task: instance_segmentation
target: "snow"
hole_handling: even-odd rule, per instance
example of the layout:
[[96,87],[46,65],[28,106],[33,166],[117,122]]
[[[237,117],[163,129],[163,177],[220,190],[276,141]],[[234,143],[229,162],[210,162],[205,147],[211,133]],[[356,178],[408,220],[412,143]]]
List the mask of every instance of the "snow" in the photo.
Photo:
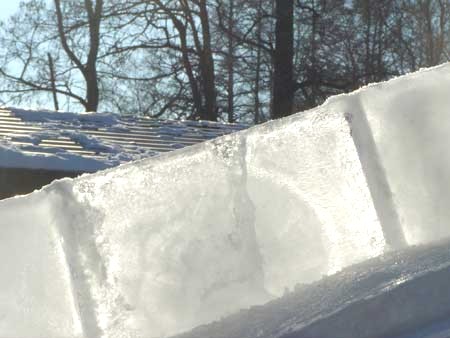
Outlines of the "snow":
[[[246,125],[241,125],[203,121],[161,121],[154,119],[122,116],[106,113],[75,113],[40,110],[28,110],[11,107],[0,108],[0,162],[2,167],[13,168],[38,169],[78,172],[93,172],[136,160],[152,157],[166,151],[176,150],[191,144],[214,138],[234,131],[244,129]],[[44,144],[49,140],[54,141],[52,145]],[[77,146],[78,150],[71,150],[70,146]]]
[[51,123],[58,127],[64,125],[64,123],[72,125],[73,124],[85,127],[90,127],[94,128],[114,126],[119,127],[122,125],[116,115],[105,113],[99,114],[86,112],[84,113],[57,112],[41,110],[38,111],[12,108],[15,114],[19,117],[28,122],[37,122],[42,124],[47,123]]
[[363,338],[384,337],[412,338],[419,337],[449,337],[441,335],[450,329],[447,315],[450,311],[450,289],[447,284],[450,277],[450,242],[446,240],[435,244],[412,247],[397,251],[387,253],[381,256],[347,268],[336,274],[309,285],[300,284],[292,291],[262,306],[256,306],[210,324],[199,327],[190,332],[175,336],[178,338],[239,338],[246,337],[275,338],[318,337],[322,338],[353,337]]
[[[0,300],[0,336],[95,337],[165,337],[178,334],[249,307],[259,306],[281,297],[265,306],[242,311],[221,323],[208,327],[202,337],[291,337],[302,336],[327,337],[341,331],[342,337],[371,335],[382,326],[392,335],[413,327],[411,323],[428,325],[449,309],[447,283],[449,276],[448,244],[413,249],[410,245],[429,244],[449,235],[446,182],[449,177],[446,123],[447,102],[443,88],[450,87],[450,63],[331,99],[316,109],[173,152],[77,178],[60,180],[33,194],[0,202],[0,241],[5,242],[4,256],[13,251],[12,261],[0,263],[0,271],[10,271],[0,285],[6,292]],[[411,301],[402,315],[374,318],[374,313],[394,314],[405,301]],[[358,318],[353,326],[348,325],[349,318]],[[31,322],[30,328],[18,324]],[[413,290],[438,290],[428,293]]]
[[[82,337],[81,324],[78,317],[76,303],[72,291],[72,282],[70,276],[70,266],[66,260],[61,246],[62,242],[61,234],[55,226],[51,224],[52,210],[48,200],[41,200],[39,194],[28,196],[26,202],[22,199],[12,199],[2,202],[1,211],[1,219],[0,254],[3,258],[0,264],[0,337]],[[42,222],[43,219],[49,219],[48,223]]]
[[2,167],[7,168],[27,168],[38,169],[57,170],[75,172],[92,172],[114,166],[119,165],[121,161],[112,156],[106,161],[70,153],[61,150],[57,148],[45,154],[38,152],[42,149],[36,146],[19,147],[7,141],[0,140],[0,162]]
[[450,82],[449,63],[369,87],[349,95],[330,98],[323,108],[350,112],[355,120],[355,128],[362,117],[367,119],[370,132],[376,145],[379,162],[384,171],[386,180],[389,184],[394,206],[406,240],[410,244],[414,244],[431,241],[435,238],[450,236],[450,209],[447,204],[450,199],[450,161],[449,151],[450,137],[450,101],[446,86]]

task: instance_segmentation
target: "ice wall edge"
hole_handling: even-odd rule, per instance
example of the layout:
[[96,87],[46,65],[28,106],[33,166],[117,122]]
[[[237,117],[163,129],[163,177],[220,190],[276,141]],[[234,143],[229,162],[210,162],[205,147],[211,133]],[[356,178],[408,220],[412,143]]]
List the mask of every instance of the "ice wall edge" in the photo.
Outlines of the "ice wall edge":
[[364,111],[354,114],[349,113],[345,114],[347,120],[350,126],[352,137],[354,141],[365,177],[371,194],[373,204],[378,216],[385,238],[387,245],[392,249],[401,249],[407,244],[392,195],[392,191],[387,178],[385,169],[382,164],[371,129]]

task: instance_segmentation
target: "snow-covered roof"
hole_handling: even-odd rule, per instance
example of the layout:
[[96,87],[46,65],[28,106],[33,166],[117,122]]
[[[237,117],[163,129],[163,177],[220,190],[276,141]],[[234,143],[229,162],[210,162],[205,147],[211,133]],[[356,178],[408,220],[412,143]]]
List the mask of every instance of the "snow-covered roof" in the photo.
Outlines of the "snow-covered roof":
[[27,110],[7,107],[0,109],[0,166],[12,168],[26,168],[83,172],[91,172],[110,167],[126,162],[153,156],[195,144],[246,128],[244,125],[229,124],[206,121],[192,121],[158,120],[144,117],[124,116],[102,113],[74,113],[37,110]]

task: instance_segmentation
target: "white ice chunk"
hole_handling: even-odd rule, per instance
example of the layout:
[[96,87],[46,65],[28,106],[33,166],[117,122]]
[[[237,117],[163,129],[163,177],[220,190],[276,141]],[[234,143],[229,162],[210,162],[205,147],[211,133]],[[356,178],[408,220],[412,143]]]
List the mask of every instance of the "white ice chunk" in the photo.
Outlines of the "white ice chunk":
[[383,253],[385,241],[372,201],[345,115],[325,111],[319,109],[253,129],[249,133],[247,142],[248,148],[249,194],[256,207],[256,229],[264,263],[265,286],[272,294],[280,296],[285,288],[290,288],[298,282],[307,282],[335,272],[350,264]]
[[369,127],[365,134],[371,134],[375,143],[380,165],[384,172],[392,197],[394,205],[406,239],[409,244],[424,243],[450,235],[450,210],[448,206],[450,199],[450,103],[448,89],[450,83],[450,63],[418,72],[383,83],[370,86],[351,94],[332,98],[321,109],[349,112],[354,116],[357,124],[360,118],[367,119]]
[[10,199],[1,203],[0,208],[0,255],[1,259],[0,268],[0,336],[12,338],[65,337],[82,337],[82,329],[73,292],[69,270],[69,265],[63,251],[64,243],[58,228],[58,220],[53,218],[51,211],[54,205],[51,197],[43,192],[38,194],[33,194],[25,198]]
[[[317,279],[358,261],[381,254],[385,247],[383,233],[377,218],[345,116],[324,111],[269,124],[199,145],[186,150],[74,180],[73,185],[64,180],[46,189],[60,195],[65,202],[58,204],[55,213],[65,237],[73,245],[65,246],[67,257],[72,257],[72,276],[83,276],[86,282],[75,281],[74,285],[82,290],[82,309],[92,306],[97,320],[95,329],[106,337],[122,337],[124,332],[140,337],[171,335],[214,320],[239,309],[268,301],[298,283]],[[93,329],[88,316],[81,311],[83,326]]]
[[389,253],[363,263],[351,266],[334,275],[308,285],[299,285],[296,290],[262,306],[256,306],[248,310],[243,310],[219,321],[199,327],[189,332],[176,336],[176,338],[238,338],[247,337],[270,338],[292,338],[315,337],[326,338],[347,337],[370,338],[379,337],[402,338],[441,338],[448,337],[449,327],[448,314],[450,310],[450,289],[447,284],[450,277],[450,244],[447,240],[436,245],[418,246]]

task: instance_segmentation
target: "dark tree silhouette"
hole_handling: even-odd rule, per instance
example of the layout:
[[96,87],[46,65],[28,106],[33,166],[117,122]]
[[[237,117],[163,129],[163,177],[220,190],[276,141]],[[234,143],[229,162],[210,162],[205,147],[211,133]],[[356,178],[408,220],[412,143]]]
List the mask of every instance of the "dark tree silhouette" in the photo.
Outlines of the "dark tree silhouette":
[[290,115],[292,112],[294,99],[293,60],[294,53],[293,46],[293,30],[294,0],[277,0],[275,12],[276,22],[275,34],[276,44],[274,54],[273,104],[272,118],[278,118]]

